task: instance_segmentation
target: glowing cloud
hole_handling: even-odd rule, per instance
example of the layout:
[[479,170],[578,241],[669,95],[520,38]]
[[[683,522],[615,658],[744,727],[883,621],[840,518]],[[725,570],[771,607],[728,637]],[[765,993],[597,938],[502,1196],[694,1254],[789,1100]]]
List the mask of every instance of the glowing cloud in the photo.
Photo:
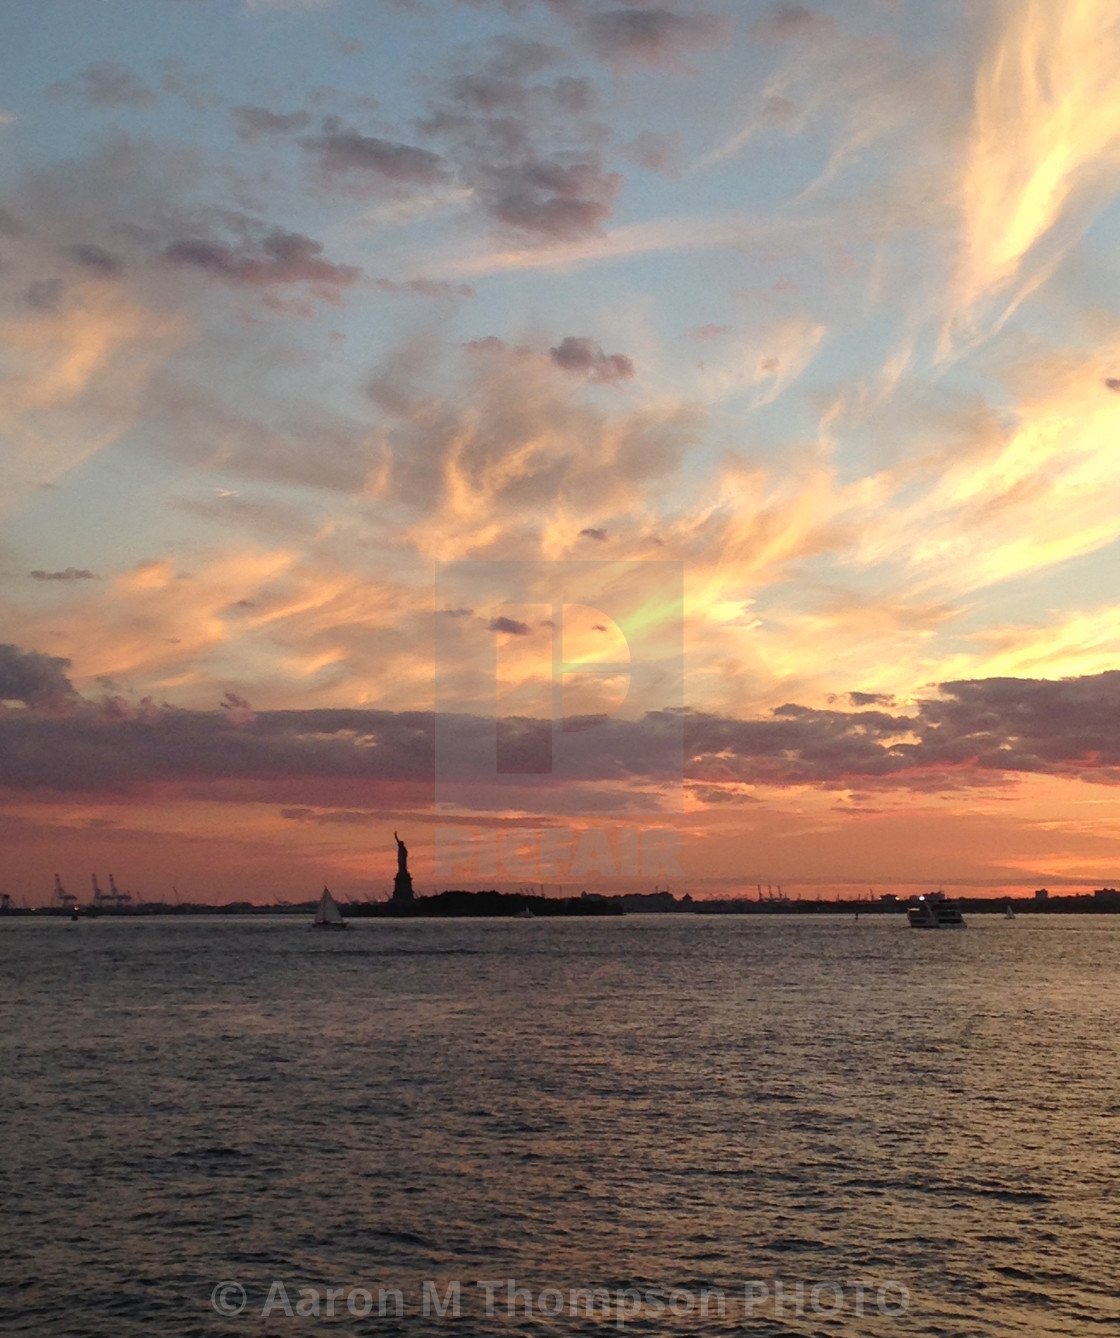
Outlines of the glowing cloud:
[[1056,5],[1043,0],[1008,0],[1000,5],[994,41],[976,77],[974,120],[960,180],[960,198],[964,222],[964,246],[954,296],[956,313],[965,317],[980,300],[1020,280],[1020,291],[1035,282],[1054,250],[1036,259],[1032,271],[1022,273],[1029,255],[1052,233],[1058,251],[1085,226],[1076,206],[1116,182],[1120,161],[1120,95],[1114,75],[1120,50],[1120,14],[1108,0],[1068,0]]

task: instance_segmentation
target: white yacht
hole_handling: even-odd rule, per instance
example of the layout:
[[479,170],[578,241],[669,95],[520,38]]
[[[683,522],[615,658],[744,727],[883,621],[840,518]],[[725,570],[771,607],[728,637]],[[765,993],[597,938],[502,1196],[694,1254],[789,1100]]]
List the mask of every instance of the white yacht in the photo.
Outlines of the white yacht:
[[932,929],[956,927],[965,927],[965,922],[958,906],[946,897],[945,893],[941,890],[918,897],[916,903],[908,909],[908,919],[911,928]]

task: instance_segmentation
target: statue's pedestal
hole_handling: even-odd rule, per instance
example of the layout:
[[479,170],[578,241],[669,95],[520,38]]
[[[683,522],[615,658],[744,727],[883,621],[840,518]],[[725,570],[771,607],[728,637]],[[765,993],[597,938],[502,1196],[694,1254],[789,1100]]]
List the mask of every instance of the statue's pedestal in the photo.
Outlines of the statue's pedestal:
[[399,871],[395,877],[393,895],[392,900],[394,904],[411,904],[414,899],[414,893],[411,874],[407,871]]

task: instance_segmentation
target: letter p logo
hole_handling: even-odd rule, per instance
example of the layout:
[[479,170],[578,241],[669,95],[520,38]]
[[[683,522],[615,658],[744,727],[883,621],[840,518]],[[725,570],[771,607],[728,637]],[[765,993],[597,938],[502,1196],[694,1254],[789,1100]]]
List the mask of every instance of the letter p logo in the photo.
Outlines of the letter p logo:
[[683,788],[683,570],[679,562],[547,563],[464,562],[442,565],[436,576],[436,802],[443,810],[485,807],[576,813],[679,811]]

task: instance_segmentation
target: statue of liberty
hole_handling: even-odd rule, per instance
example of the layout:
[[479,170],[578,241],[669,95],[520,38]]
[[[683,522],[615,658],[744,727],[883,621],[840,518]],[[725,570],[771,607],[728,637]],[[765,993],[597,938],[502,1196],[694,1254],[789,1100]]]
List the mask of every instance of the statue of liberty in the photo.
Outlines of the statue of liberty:
[[398,906],[404,904],[411,905],[414,900],[414,894],[411,875],[407,867],[408,851],[407,847],[394,830],[394,837],[397,847],[397,871],[394,881],[392,903]]

